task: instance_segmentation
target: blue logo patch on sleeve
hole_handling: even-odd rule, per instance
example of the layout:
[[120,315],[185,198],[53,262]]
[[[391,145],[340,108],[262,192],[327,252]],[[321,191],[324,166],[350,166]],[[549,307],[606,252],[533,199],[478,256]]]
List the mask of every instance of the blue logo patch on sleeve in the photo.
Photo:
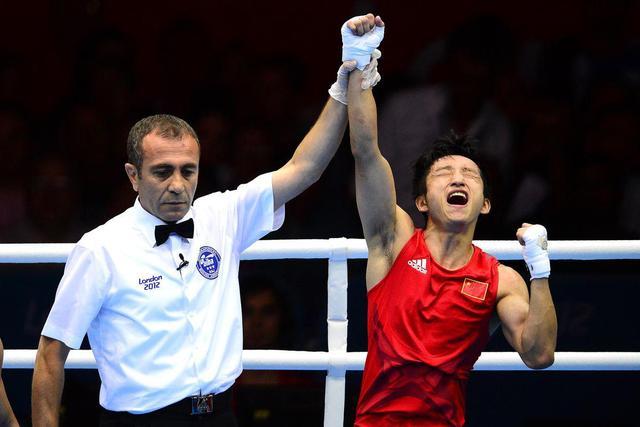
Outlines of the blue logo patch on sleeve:
[[220,265],[221,257],[219,253],[213,248],[209,246],[204,246],[200,248],[199,253],[198,259],[196,265],[197,269],[202,276],[210,280],[216,279],[218,276]]

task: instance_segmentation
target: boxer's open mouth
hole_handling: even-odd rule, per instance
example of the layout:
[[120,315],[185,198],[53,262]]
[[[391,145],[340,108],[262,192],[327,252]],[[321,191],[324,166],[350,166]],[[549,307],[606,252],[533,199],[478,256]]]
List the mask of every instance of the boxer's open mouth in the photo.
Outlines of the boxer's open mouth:
[[466,192],[457,190],[449,194],[447,198],[447,202],[452,205],[457,205],[462,206],[466,205],[468,200],[468,196]]

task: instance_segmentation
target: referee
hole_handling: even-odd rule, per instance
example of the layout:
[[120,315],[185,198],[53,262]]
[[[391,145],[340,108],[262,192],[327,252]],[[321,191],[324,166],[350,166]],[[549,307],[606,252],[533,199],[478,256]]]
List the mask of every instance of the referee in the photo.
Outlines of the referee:
[[289,161],[278,170],[262,175],[232,191],[218,192],[193,200],[197,185],[200,150],[197,134],[185,121],[171,115],[156,115],[142,119],[131,128],[127,143],[128,162],[125,170],[138,197],[131,208],[84,235],[71,252],[40,340],[35,364],[32,394],[33,426],[57,426],[64,379],[64,364],[71,348],[78,349],[86,332],[96,361],[101,380],[100,398],[102,426],[180,426],[184,425],[237,426],[230,404],[230,388],[241,372],[242,328],[238,273],[241,252],[263,236],[281,226],[284,219],[284,205],[318,179],[337,149],[346,128],[346,106],[330,98],[316,123],[302,141]]

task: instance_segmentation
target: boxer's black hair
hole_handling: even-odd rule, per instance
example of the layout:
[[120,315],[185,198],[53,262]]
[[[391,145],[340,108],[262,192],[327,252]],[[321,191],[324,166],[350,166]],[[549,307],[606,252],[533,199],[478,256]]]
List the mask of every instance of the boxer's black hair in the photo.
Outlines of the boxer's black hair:
[[413,168],[413,195],[414,201],[418,196],[426,194],[426,178],[429,173],[431,168],[436,161],[444,157],[458,155],[468,158],[478,165],[483,185],[483,193],[485,198],[489,198],[489,186],[485,175],[483,171],[480,159],[474,147],[478,141],[467,135],[458,135],[452,129],[449,134],[436,139],[430,150],[422,154],[415,162]]

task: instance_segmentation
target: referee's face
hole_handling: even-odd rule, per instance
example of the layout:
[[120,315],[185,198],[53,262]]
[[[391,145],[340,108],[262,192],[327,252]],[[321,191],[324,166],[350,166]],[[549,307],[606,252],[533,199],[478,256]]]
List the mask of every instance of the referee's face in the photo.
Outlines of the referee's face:
[[133,164],[127,164],[125,168],[135,191],[137,190],[142,207],[150,213],[166,222],[174,222],[183,218],[190,208],[196,189],[198,176],[199,146],[193,137],[185,135],[180,140],[166,139],[153,133],[143,137],[142,148],[143,159],[141,169],[137,170]]

